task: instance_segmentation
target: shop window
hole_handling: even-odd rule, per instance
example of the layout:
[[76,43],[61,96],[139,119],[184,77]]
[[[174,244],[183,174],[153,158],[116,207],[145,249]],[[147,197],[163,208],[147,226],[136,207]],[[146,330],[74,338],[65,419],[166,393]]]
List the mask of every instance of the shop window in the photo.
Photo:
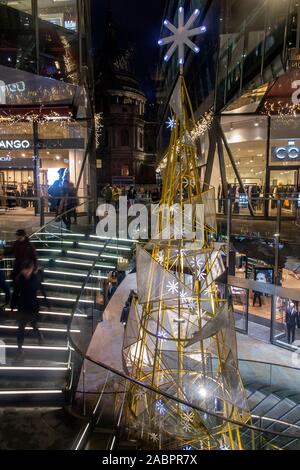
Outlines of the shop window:
[[128,147],[129,145],[129,133],[127,129],[125,129],[121,131],[121,146],[124,147]]
[[4,1],[0,1],[0,4],[3,4],[11,8],[17,9],[17,10],[25,12],[29,14],[31,14],[32,10],[32,4],[31,0],[24,0],[12,1],[6,0]]
[[51,0],[38,0],[38,15],[40,19],[48,22],[60,27],[73,31],[77,31],[77,21],[77,4],[76,0],[67,0],[63,2],[54,2]]
[[248,328],[248,302],[249,290],[241,288],[232,286],[233,287],[229,287],[231,302],[235,320],[236,329],[243,332],[247,332]]
[[127,165],[123,165],[121,169],[121,176],[124,177],[128,177],[130,175],[129,172],[129,166]]

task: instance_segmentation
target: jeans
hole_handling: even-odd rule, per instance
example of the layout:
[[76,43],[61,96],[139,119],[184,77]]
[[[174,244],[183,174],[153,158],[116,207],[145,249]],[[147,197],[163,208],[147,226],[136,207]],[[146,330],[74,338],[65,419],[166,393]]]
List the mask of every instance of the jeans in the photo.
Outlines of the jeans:
[[18,329],[17,338],[18,350],[20,351],[22,348],[24,342],[25,332],[25,328],[29,322],[33,329],[39,340],[43,339],[42,338],[41,332],[39,330],[37,326],[37,322],[38,318],[37,314],[26,312],[18,311]]

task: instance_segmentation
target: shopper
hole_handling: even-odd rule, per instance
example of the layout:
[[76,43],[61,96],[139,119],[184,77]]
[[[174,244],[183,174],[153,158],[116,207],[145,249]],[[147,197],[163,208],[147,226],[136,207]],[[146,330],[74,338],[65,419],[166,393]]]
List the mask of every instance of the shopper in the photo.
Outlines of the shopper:
[[76,211],[76,191],[73,184],[66,179],[63,184],[62,191],[62,198],[61,198],[58,210],[58,215],[61,215],[61,218],[65,224],[68,231],[70,231],[71,227],[71,218],[73,215],[76,220],[76,218],[74,215],[74,211]]
[[25,262],[30,261],[33,265],[35,271],[38,267],[38,263],[37,254],[35,248],[28,238],[25,230],[19,229],[16,233],[16,239],[11,248],[4,249],[4,255],[13,255],[15,259],[12,274],[12,278],[14,281],[21,271]]
[[289,302],[288,306],[286,309],[285,321],[287,329],[287,333],[288,341],[289,345],[295,341],[295,335],[297,319],[298,313],[294,302]]
[[62,190],[64,181],[66,176],[66,170],[65,168],[61,168],[58,172],[59,177],[53,184],[49,189],[48,193],[49,197],[49,201],[50,209],[51,212],[58,212],[59,207],[62,194]]
[[105,202],[106,206],[106,212],[108,212],[109,208],[108,206],[111,205],[112,201],[112,189],[109,183],[107,184],[106,184],[101,193],[101,195],[103,198]]
[[34,273],[35,267],[31,261],[26,261],[24,264],[20,272],[15,281],[13,295],[12,294],[11,307],[12,311],[17,307],[17,313],[18,331],[17,335],[18,353],[18,359],[22,354],[22,348],[24,343],[25,329],[27,324],[30,323],[40,343],[43,341],[43,336],[37,326],[39,308],[39,304],[37,296],[39,290],[43,294],[46,300],[46,295],[42,285],[37,275]]
[[158,188],[156,188],[152,191],[151,195],[152,201],[155,205],[156,204],[160,201],[160,194]]
[[258,300],[259,304],[259,307],[262,307],[261,293],[257,291],[253,291],[253,306],[254,308],[256,304],[256,300]]
[[130,311],[130,305],[129,301],[127,301],[124,306],[121,313],[120,322],[125,326],[127,323]]
[[128,192],[127,196],[129,203],[130,206],[132,206],[135,202],[137,195],[137,193],[134,187],[135,186],[131,186]]
[[73,183],[70,182],[69,185],[69,189],[70,207],[74,210],[72,211],[71,212],[71,217],[75,218],[74,219],[74,224],[77,224],[77,208],[79,204],[78,196],[77,195],[77,191]]
[[113,186],[112,191],[112,196],[113,202],[117,211],[119,210],[119,205],[120,191],[118,187],[117,186]]

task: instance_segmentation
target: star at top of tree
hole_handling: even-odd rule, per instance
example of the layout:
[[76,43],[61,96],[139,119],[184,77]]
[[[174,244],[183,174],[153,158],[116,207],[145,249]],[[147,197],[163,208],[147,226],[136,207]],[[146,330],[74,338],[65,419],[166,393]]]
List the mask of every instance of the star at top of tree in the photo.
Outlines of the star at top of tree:
[[172,44],[164,58],[165,61],[168,61],[172,56],[178,47],[178,62],[180,65],[184,65],[185,49],[185,45],[191,49],[196,53],[199,53],[200,51],[199,47],[193,43],[190,39],[190,37],[198,35],[206,31],[206,27],[204,26],[199,27],[191,29],[191,28],[198,17],[200,13],[200,9],[196,9],[186,23],[184,23],[184,8],[180,6],[178,13],[178,26],[177,28],[167,20],[164,21],[164,24],[173,34],[158,41],[159,46],[163,46],[168,44]]

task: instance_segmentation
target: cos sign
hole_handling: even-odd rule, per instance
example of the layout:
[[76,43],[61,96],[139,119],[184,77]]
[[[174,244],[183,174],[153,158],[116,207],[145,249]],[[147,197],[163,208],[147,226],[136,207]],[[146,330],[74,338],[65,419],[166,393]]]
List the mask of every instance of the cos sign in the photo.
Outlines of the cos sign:
[[300,147],[290,146],[288,147],[276,147],[272,148],[272,161],[300,161]]

